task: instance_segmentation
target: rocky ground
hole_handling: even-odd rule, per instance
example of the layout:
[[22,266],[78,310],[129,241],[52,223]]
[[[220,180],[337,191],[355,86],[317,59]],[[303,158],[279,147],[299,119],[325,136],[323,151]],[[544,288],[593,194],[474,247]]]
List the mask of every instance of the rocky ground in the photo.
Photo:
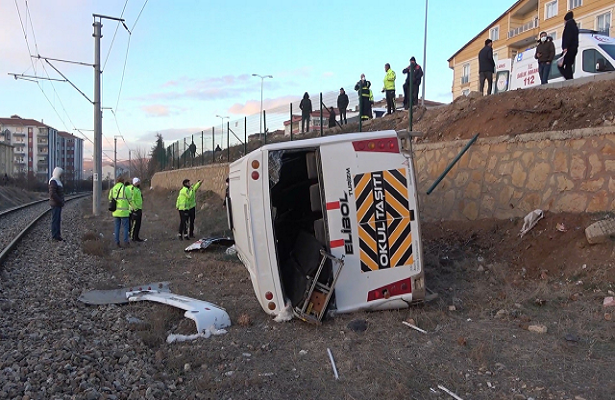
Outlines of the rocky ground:
[[0,211],[19,205],[30,202],[46,198],[47,194],[43,192],[42,193],[36,192],[31,192],[12,186],[0,186]]
[[[48,242],[48,220],[34,230],[2,268],[0,284],[0,399],[307,399],[323,397],[339,399],[448,399],[440,384],[465,399],[611,399],[615,390],[611,366],[615,355],[614,310],[602,307],[602,302],[615,288],[613,243],[589,247],[584,241],[583,227],[601,216],[548,214],[523,240],[517,237],[522,221],[481,221],[477,223],[423,224],[427,286],[440,295],[434,302],[406,310],[340,315],[318,327],[294,320],[288,323],[275,323],[259,308],[246,270],[238,260],[219,251],[186,254],[183,250],[187,243],[174,239],[177,219],[173,209],[176,192],[145,192],[145,212],[142,236],[149,241],[118,250],[110,238],[112,219],[107,214],[97,219],[88,217],[92,207],[88,199],[69,204],[64,212],[63,231],[66,243]],[[166,338],[169,333],[194,334],[195,324],[183,317],[181,311],[155,303],[136,303],[123,306],[86,306],[76,300],[83,291],[165,280],[171,281],[174,292],[209,301],[226,308],[233,322],[227,334],[189,342],[168,344]],[[225,233],[225,218],[219,197],[211,193],[198,194],[197,232],[200,237]],[[341,378],[335,381],[326,350],[331,349]],[[428,333],[422,334],[401,324],[410,319]],[[556,230],[557,223],[564,223],[566,232]]]

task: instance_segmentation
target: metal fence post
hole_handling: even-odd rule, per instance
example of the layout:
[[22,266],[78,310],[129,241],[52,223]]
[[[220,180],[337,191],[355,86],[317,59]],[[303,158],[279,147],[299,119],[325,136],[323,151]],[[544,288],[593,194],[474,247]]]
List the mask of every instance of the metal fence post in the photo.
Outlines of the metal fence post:
[[359,132],[362,132],[362,115],[363,103],[362,88],[360,87],[358,92],[359,96]]
[[215,163],[215,127],[212,127],[212,164]]
[[248,143],[247,132],[247,117],[244,117],[244,156],[245,154],[246,156],[248,147],[247,148]]
[[[191,167],[194,167],[194,158],[195,154],[192,154],[192,151],[191,154]],[[191,145],[190,145],[191,147],[194,143],[194,135],[191,135]],[[196,154],[196,151],[195,152]]]
[[202,131],[201,134],[202,149],[201,154],[201,164],[204,165],[204,160],[204,131]]
[[290,140],[293,141],[293,112],[292,101],[290,104]]
[[323,107],[322,92],[320,92],[320,114],[320,136],[323,136]]
[[231,163],[230,162],[230,123],[231,122],[227,121],[227,162]]
[[267,131],[266,114],[266,110],[263,110],[263,126],[264,144],[267,144]]

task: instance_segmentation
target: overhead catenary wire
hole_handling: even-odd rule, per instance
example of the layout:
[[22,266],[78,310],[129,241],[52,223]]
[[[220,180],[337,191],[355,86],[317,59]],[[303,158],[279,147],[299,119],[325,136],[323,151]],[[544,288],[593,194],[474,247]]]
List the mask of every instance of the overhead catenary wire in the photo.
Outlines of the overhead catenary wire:
[[[117,33],[118,32],[121,21],[117,21],[117,25],[113,35],[105,61],[102,68],[103,72],[105,68],[110,55]],[[129,0],[126,0],[120,16],[120,20],[123,16],[127,6]]]

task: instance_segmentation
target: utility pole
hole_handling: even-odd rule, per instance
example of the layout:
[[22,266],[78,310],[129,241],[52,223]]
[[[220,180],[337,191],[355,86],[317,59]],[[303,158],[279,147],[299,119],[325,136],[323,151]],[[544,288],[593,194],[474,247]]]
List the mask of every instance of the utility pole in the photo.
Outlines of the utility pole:
[[131,171],[132,167],[131,169],[131,151],[129,148],[129,157],[128,172],[128,176],[130,177],[132,176]]
[[100,40],[102,37],[102,24],[100,20],[96,20],[97,15],[93,13],[94,19],[94,30],[95,46],[94,83],[94,151],[93,155],[94,161],[93,188],[93,216],[100,216],[100,205],[102,193],[102,121],[101,98],[101,76],[100,53]]
[[116,183],[117,175],[117,137],[114,137],[114,176],[113,181],[114,185]]
[[428,0],[426,0],[425,3],[425,12],[424,35],[424,41],[423,64],[423,71],[422,90],[422,94],[421,105],[424,106],[425,104],[425,90],[426,82],[425,78],[426,64],[426,57],[427,37],[427,33],[428,11]]

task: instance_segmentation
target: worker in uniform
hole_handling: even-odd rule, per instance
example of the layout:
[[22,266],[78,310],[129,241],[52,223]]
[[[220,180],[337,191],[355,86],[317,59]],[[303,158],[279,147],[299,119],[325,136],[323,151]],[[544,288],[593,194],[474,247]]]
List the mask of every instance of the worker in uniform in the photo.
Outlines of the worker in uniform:
[[[195,193],[203,182],[199,179],[196,184],[192,185],[191,186],[189,178],[182,181],[182,188],[179,193],[176,202],[176,208],[179,212],[180,220],[179,231],[178,236],[180,240],[190,237],[194,238],[194,225],[196,206]],[[188,233],[188,224],[190,229],[189,236]]]
[[394,71],[390,68],[390,64],[386,63],[384,67],[385,71],[384,84],[382,92],[386,94],[387,114],[391,114],[396,111],[395,98],[395,85],[396,75]]
[[117,247],[121,247],[120,242],[120,227],[123,231],[123,241],[126,246],[129,246],[129,219],[130,215],[131,191],[127,190],[124,182],[125,178],[121,176],[115,181],[117,182],[109,192],[108,199],[110,200],[115,199],[116,203],[115,209],[112,213],[114,220],[114,237]]
[[355,91],[357,91],[360,98],[360,110],[361,120],[367,120],[372,118],[372,114],[373,94],[371,90],[371,82],[366,80],[365,74],[361,74],[361,78],[359,82],[355,85]]
[[130,216],[130,237],[132,241],[139,242],[144,242],[139,236],[141,224],[142,216],[142,204],[143,206],[142,194],[140,188],[140,179],[136,176],[132,181],[132,185],[130,186],[130,190],[132,201],[130,207],[131,211]]

